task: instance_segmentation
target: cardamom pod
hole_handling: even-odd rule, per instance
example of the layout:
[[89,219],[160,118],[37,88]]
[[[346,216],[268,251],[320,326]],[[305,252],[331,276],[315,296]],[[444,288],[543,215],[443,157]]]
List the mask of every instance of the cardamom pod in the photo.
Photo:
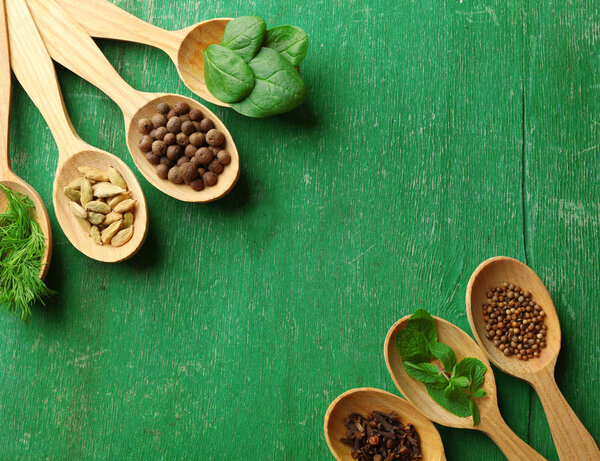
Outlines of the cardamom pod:
[[132,199],[128,199],[121,202],[114,207],[113,211],[120,213],[123,213],[132,210],[135,206],[137,201]]
[[112,246],[119,247],[123,245],[128,242],[131,238],[132,237],[134,228],[132,226],[120,231],[112,238],[111,243]]
[[69,202],[69,205],[73,214],[78,218],[86,219],[87,217],[87,213],[85,209],[82,206],[75,202]]
[[127,212],[126,214],[125,212],[123,219],[124,219],[123,228],[127,228],[132,226],[134,221],[134,216],[132,212]]
[[98,183],[93,186],[93,194],[97,197],[103,198],[110,197],[124,193],[126,191],[120,187],[110,183]]
[[108,171],[110,180],[111,183],[115,185],[120,187],[125,190],[127,189],[127,185],[121,174],[114,168],[113,167],[109,167]]
[[91,224],[95,225],[99,225],[103,223],[105,219],[105,215],[97,212],[90,211],[88,214],[88,219]]
[[112,239],[115,235],[121,228],[123,222],[124,221],[120,220],[118,221],[113,223],[101,232],[101,239],[103,243],[110,243]]
[[79,191],[82,183],[86,178],[84,177],[78,177],[69,182],[69,184],[65,187],[68,188],[75,189]]
[[87,179],[97,181],[104,181],[109,182],[109,175],[106,171],[93,167],[86,166],[82,166],[78,168],[79,172],[84,175]]
[[103,202],[96,200],[87,203],[85,207],[88,210],[98,213],[107,214],[111,212],[111,209],[109,205]]
[[89,234],[93,241],[98,244],[102,246],[102,242],[100,232],[98,227],[94,225],[90,229]]
[[80,191],[74,188],[66,187],[65,186],[64,191],[65,195],[71,200],[76,202],[80,202],[81,195]]
[[79,223],[84,231],[88,234],[91,228],[91,225],[87,219],[80,218],[76,218]]
[[131,191],[127,191],[124,193],[116,196],[112,198],[108,201],[108,205],[112,208],[114,209],[116,205],[127,199],[131,196]]
[[[104,219],[103,224],[103,225],[107,226],[113,223],[122,219],[124,219],[123,215],[121,213],[111,212],[106,215],[105,221]],[[129,226],[125,226],[123,227],[127,227]]]
[[85,207],[89,202],[93,200],[93,191],[91,182],[86,178],[83,178],[83,180],[81,186],[81,194],[80,192],[81,197],[80,201],[82,206]]

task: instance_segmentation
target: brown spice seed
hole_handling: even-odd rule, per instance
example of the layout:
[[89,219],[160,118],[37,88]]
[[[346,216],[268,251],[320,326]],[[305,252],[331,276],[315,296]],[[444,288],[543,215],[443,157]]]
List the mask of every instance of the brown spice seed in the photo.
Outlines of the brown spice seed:
[[212,129],[214,128],[214,124],[212,120],[208,118],[205,118],[200,121],[200,125],[201,131],[207,132]]
[[168,180],[176,184],[180,184],[184,181],[183,180],[180,175],[179,171],[179,167],[175,166],[169,170],[168,175]]
[[149,136],[145,135],[140,138],[140,139],[138,143],[138,146],[141,151],[145,153],[146,152],[150,151],[152,148],[153,139]]
[[181,122],[179,118],[180,117],[175,116],[175,117],[170,118],[167,123],[166,127],[169,132],[176,134],[180,132],[181,126]]
[[177,161],[182,154],[182,150],[180,146],[176,145],[169,145],[167,149],[166,154],[170,161]]
[[195,108],[193,109],[191,109],[189,113],[190,119],[190,120],[195,121],[200,121],[203,117],[201,111]]
[[170,110],[170,106],[166,103],[162,102],[164,103],[160,103],[157,107],[158,112],[166,115]]
[[154,128],[156,129],[160,127],[164,127],[167,123],[167,119],[165,115],[158,113],[160,114],[156,114],[151,118]]
[[179,102],[174,105],[174,110],[178,113],[176,114],[180,115],[184,114],[190,111],[189,106],[186,102],[182,101]]
[[142,134],[147,135],[153,128],[153,124],[151,120],[146,118],[143,118],[138,121],[138,132]]
[[222,146],[225,141],[225,137],[223,133],[221,131],[214,129],[212,129],[207,132],[205,137],[208,144],[214,147],[217,147]]
[[184,134],[189,136],[190,135],[195,132],[195,127],[192,121],[184,121],[181,126],[181,130]]
[[156,172],[159,178],[163,179],[167,179],[168,175],[169,168],[168,166],[163,164],[159,164],[156,168]]

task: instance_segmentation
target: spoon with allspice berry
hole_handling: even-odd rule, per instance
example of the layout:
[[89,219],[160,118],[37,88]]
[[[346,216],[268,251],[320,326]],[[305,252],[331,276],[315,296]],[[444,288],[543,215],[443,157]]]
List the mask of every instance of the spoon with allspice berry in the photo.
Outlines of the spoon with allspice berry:
[[[403,454],[402,459],[417,459],[421,461],[446,461],[444,447],[439,433],[433,423],[407,401],[398,396],[376,388],[356,388],[344,392],[331,403],[325,415],[324,430],[327,443],[333,456],[340,461],[351,461],[355,458],[351,455],[355,448],[369,457],[360,459],[384,459],[381,452],[395,459],[394,454]],[[395,449],[386,450],[388,445]],[[374,453],[379,453],[380,457],[376,458]]]
[[554,376],[554,371],[561,344],[561,333],[559,319],[551,297],[543,283],[532,269],[518,260],[507,257],[493,257],[481,263],[474,271],[467,285],[466,298],[466,307],[468,319],[476,340],[491,362],[503,371],[527,382],[535,388],[545,412],[560,460],[600,460],[600,452],[594,440],[573,411],[558,388]]
[[125,82],[108,61],[82,26],[57,3],[40,0],[28,0],[28,4],[48,50],[53,59],[102,90],[121,108],[125,119],[127,145],[134,162],[141,173],[151,184],[169,196],[185,202],[209,202],[223,197],[234,187],[239,176],[239,154],[230,133],[220,119],[207,108],[190,98],[174,94],[162,94],[139,92]]
[[[15,174],[11,166],[9,154],[9,133],[11,93],[10,59],[6,12],[4,0],[0,4],[0,70],[1,74],[0,79],[0,183],[9,190],[24,194],[31,199],[35,208],[36,219],[45,238],[45,249],[41,261],[39,277],[43,279],[47,273],[51,256],[52,244],[52,237],[51,228],[47,211],[41,198],[34,188]],[[4,212],[9,205],[8,198],[4,192],[0,191],[0,213]]]

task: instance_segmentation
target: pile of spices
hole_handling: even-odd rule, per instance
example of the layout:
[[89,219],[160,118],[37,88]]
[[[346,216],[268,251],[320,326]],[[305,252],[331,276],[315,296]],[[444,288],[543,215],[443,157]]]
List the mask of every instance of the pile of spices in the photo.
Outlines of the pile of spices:
[[110,244],[115,247],[120,247],[130,240],[134,231],[134,211],[136,204],[136,200],[132,199],[126,183],[120,173],[114,167],[109,167],[108,171],[88,166],[82,166],[77,168],[83,176],[72,180],[64,190],[65,195],[70,199],[69,205],[72,212],[83,228],[97,245]]
[[346,429],[346,437],[340,438],[342,442],[351,447],[351,457],[360,461],[381,461],[402,460],[406,461],[422,459],[419,435],[412,424],[404,425],[399,419],[395,412],[388,413],[373,411],[366,418],[357,413],[353,413],[343,419]]
[[196,191],[202,190],[206,187],[214,186],[218,181],[218,176],[231,161],[231,155],[225,149],[225,137],[223,133],[215,128],[214,122],[210,119],[204,117],[199,109],[191,109],[186,102],[178,102],[172,109],[167,103],[160,103],[157,107],[158,112],[151,119],[145,118],[138,120],[138,130],[141,135],[138,145],[139,149],[146,154],[146,158],[151,164],[156,165],[156,172],[159,177],[170,181],[176,184],[186,184]]
[[486,338],[490,341],[507,356],[514,356],[521,361],[539,357],[541,349],[546,348],[547,327],[544,322],[545,314],[541,307],[532,298],[532,294],[515,285],[504,281],[501,286],[493,288],[487,292],[487,304],[482,305],[486,331]]
[[43,298],[53,294],[40,278],[42,260],[47,244],[45,237],[36,219],[34,203],[28,196],[4,187],[0,184],[0,189],[8,198],[8,207],[0,216],[0,304],[5,304],[9,312],[19,313],[22,321],[27,322],[31,316],[30,304],[39,301],[43,303]]

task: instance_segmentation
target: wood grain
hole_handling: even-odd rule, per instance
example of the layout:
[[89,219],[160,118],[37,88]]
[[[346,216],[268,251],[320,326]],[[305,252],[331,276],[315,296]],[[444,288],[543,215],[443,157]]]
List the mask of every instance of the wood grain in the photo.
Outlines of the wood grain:
[[[115,265],[98,264],[79,254],[60,232],[50,203],[58,152],[47,126],[18,84],[14,83],[11,150],[14,170],[36,188],[48,206],[55,234],[53,264],[46,282],[61,293],[45,308],[35,308],[31,327],[25,329],[14,317],[0,316],[0,441],[7,459],[200,459],[331,460],[321,428],[328,403],[347,389],[369,385],[397,393],[385,367],[382,349],[386,331],[397,320],[421,306],[469,331],[463,299],[469,274],[486,258],[501,253],[527,262],[540,276],[553,297],[562,326],[563,345],[555,371],[559,388],[597,442],[600,436],[598,351],[600,152],[598,148],[600,78],[597,6],[591,1],[529,5],[515,0],[476,3],[456,0],[319,2],[280,0],[201,2],[189,0],[113,0],[118,6],[162,28],[179,29],[209,18],[257,14],[270,25],[293,24],[305,28],[312,42],[301,71],[308,88],[307,102],[293,113],[265,120],[250,120],[225,108],[213,108],[233,135],[242,161],[238,186],[223,200],[209,204],[186,204],[164,196],[138,174],[148,202],[150,226],[146,244],[131,261]],[[58,75],[74,126],[86,141],[119,156],[137,172],[128,154],[120,109],[97,89],[58,66]],[[191,96],[167,55],[155,48],[99,39],[100,46],[125,80],[141,91],[170,92]],[[511,429],[547,459],[558,460],[542,407],[528,385],[495,369],[500,410]],[[439,427],[448,460],[503,460],[502,452],[481,433]]]

